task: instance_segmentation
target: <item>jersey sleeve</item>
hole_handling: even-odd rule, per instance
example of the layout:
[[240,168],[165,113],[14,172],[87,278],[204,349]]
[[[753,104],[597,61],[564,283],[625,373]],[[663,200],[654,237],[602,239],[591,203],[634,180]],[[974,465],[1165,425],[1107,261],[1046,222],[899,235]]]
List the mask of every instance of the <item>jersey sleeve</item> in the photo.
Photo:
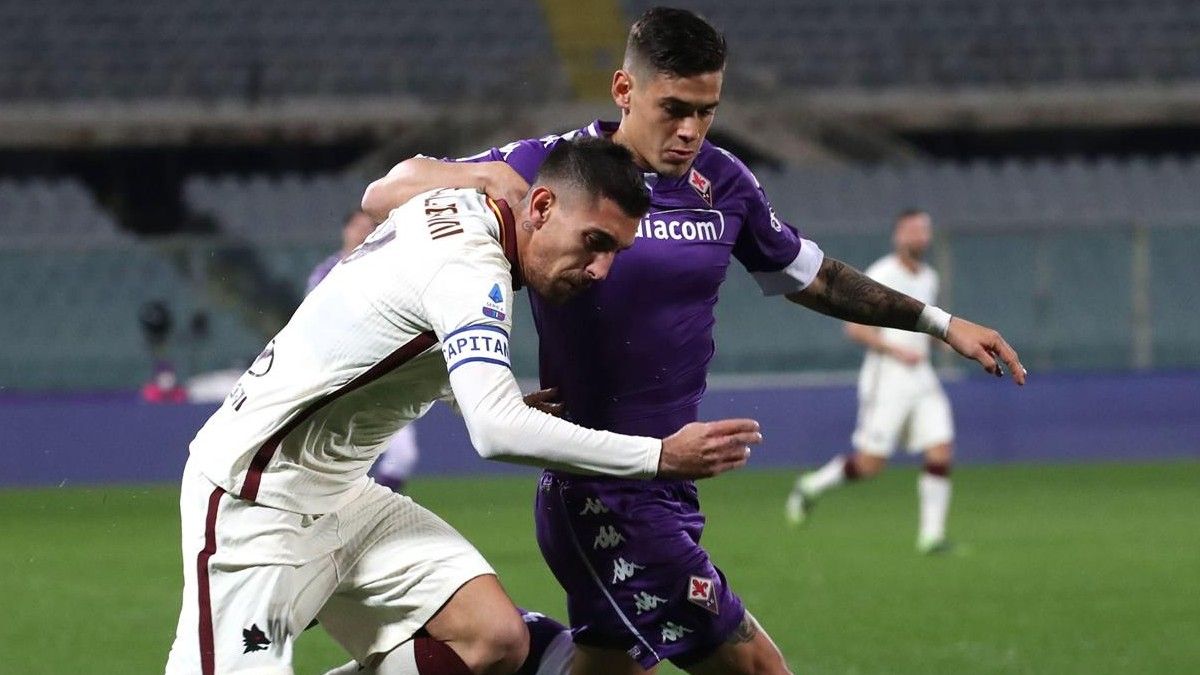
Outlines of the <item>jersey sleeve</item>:
[[501,161],[505,162],[522,176],[527,182],[532,183],[542,163],[556,143],[561,139],[556,136],[551,136],[540,139],[528,139],[517,141],[470,156],[447,160],[455,163]]
[[[422,293],[420,300],[423,313],[440,342],[449,373],[466,362],[479,361],[510,368],[509,337],[511,330],[512,287],[510,271],[495,243],[481,236],[478,241],[466,240],[462,249],[464,255],[451,256],[437,270]],[[496,249],[481,255],[479,249]]]
[[[513,463],[630,478],[651,478],[657,473],[662,444],[658,439],[622,435],[580,427],[526,406],[511,370],[509,346],[511,295],[511,273],[494,241],[464,242],[463,255],[447,260],[437,271],[421,296],[421,306],[441,345],[453,394],[477,452],[483,457]],[[477,254],[483,247],[488,247],[486,255]]]
[[824,259],[824,254],[816,243],[803,237],[798,230],[778,217],[764,191],[748,168],[726,153],[730,160],[737,164],[742,173],[739,179],[740,189],[745,196],[744,221],[732,253],[753,276],[765,295],[779,295],[802,290],[812,282]]

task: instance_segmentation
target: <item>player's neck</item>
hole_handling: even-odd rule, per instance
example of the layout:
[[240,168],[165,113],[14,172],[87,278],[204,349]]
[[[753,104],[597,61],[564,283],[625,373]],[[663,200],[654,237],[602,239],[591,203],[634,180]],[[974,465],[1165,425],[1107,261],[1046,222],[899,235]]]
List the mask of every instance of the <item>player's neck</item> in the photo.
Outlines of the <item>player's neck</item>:
[[654,172],[654,168],[645,159],[638,151],[629,138],[626,132],[623,118],[621,123],[611,136],[612,141],[626,148],[632,155],[636,165],[644,171],[649,172]]
[[917,258],[913,257],[902,251],[897,251],[895,254],[902,266],[906,268],[909,272],[914,273],[919,272],[923,264],[923,261]]

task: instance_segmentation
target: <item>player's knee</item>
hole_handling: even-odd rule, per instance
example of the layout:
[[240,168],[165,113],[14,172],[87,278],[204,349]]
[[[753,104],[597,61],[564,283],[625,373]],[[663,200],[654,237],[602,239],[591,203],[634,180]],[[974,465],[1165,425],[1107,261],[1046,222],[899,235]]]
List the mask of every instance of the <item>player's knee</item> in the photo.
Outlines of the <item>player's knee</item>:
[[516,672],[526,659],[529,649],[529,636],[527,628],[520,616],[515,613],[504,612],[486,622],[475,639],[470,642],[462,658],[471,671],[479,675],[509,675]]
[[854,457],[854,461],[857,474],[861,478],[870,478],[879,474],[886,467],[886,459],[867,454],[859,453]]
[[948,443],[933,446],[928,449],[925,454],[925,460],[927,464],[941,465],[948,466],[953,462],[953,446]]

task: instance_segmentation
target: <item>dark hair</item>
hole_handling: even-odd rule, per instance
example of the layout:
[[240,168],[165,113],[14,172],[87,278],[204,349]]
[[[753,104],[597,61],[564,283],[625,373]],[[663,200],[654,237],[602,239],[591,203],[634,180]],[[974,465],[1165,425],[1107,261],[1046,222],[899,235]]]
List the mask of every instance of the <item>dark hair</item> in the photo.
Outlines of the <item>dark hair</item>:
[[649,207],[650,196],[641,172],[627,149],[609,140],[584,136],[558,142],[540,166],[535,183],[558,185],[567,184],[581,190],[592,198],[608,198],[618,205],[627,216],[642,217]]
[[928,215],[927,211],[923,209],[914,207],[910,207],[902,210],[895,217],[894,222],[897,226],[902,221],[915,216]]
[[626,66],[647,65],[657,72],[674,76],[687,77],[724,70],[727,48],[724,36],[704,18],[688,10],[664,7],[656,7],[646,11],[633,25],[629,33],[625,55]]

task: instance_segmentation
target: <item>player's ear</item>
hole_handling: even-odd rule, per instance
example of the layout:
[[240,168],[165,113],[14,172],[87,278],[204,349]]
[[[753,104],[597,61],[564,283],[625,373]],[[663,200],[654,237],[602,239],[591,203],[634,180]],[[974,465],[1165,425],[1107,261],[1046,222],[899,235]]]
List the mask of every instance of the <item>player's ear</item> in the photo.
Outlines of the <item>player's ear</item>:
[[529,211],[530,221],[535,229],[540,229],[549,219],[550,213],[558,201],[557,195],[548,187],[543,185],[533,187],[529,196]]
[[632,75],[628,70],[621,69],[614,72],[611,91],[614,102],[623,112],[628,113],[630,106],[630,97],[633,85]]

